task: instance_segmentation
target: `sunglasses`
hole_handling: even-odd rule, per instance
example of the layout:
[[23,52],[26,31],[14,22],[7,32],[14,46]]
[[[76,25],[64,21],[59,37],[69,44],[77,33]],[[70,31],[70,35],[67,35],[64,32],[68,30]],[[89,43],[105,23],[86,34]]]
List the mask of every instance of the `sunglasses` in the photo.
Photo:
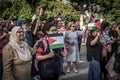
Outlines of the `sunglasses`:
[[75,26],[70,26],[73,27],[77,27]]
[[24,33],[24,31],[17,31],[17,33]]

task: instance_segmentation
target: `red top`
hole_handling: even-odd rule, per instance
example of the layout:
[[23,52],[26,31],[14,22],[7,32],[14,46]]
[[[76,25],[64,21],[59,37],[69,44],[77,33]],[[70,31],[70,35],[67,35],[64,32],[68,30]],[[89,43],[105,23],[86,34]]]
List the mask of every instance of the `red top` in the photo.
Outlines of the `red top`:
[[0,54],[2,54],[2,50],[5,45],[9,42],[9,37],[4,37],[4,38],[0,40]]
[[38,56],[42,54],[43,53],[43,49],[39,47],[37,50],[36,56]]

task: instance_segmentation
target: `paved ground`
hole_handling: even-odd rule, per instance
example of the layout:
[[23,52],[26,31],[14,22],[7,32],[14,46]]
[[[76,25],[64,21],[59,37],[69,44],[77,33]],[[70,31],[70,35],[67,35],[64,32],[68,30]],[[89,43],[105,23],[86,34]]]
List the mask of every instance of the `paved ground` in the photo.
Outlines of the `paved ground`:
[[[79,70],[78,73],[75,73],[73,70],[73,66],[70,73],[66,73],[65,75],[60,76],[60,79],[58,80],[88,80],[88,61],[86,59],[86,48],[85,44],[81,44],[83,45],[81,48],[80,59],[85,62],[79,62],[77,66],[78,70]],[[64,63],[64,71],[66,71],[66,63]],[[109,80],[116,80],[111,78],[110,78]]]

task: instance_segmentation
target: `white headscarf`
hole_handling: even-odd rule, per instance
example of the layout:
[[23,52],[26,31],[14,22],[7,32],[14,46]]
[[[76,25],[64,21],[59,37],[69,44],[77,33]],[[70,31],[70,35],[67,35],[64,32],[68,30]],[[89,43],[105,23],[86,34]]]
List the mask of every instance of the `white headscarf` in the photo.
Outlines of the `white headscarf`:
[[17,52],[21,60],[27,61],[31,60],[31,53],[28,46],[26,42],[22,41],[18,41],[16,35],[17,31],[22,28],[19,27],[18,26],[14,27],[11,31],[10,38],[10,42],[9,43]]

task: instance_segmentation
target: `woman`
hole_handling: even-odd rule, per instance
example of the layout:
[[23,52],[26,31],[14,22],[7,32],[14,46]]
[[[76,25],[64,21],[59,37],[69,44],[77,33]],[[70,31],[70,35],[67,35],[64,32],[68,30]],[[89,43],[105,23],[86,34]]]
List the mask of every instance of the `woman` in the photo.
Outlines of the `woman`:
[[83,35],[85,33],[82,31],[75,31],[76,24],[75,26],[75,24],[71,24],[70,26],[70,30],[68,31],[66,31],[65,35],[66,41],[69,45],[70,49],[68,50],[70,50],[68,54],[67,56],[66,54],[67,67],[67,71],[69,74],[71,66],[70,65],[72,61],[74,67],[73,71],[74,69],[74,72],[78,72],[77,67],[76,66],[78,61],[80,61],[79,57],[81,56],[79,56],[80,52],[79,54],[78,41],[78,37],[79,35]]
[[48,36],[47,35],[56,33],[57,32],[56,25],[49,23],[51,24],[46,24],[48,25],[44,26],[44,34],[46,35],[43,39],[42,37],[42,41],[39,42],[38,48],[36,56],[36,58],[38,61],[39,75],[40,73],[41,80],[58,80],[60,75],[62,71],[61,70],[61,57],[63,56],[62,54],[64,53],[61,48],[53,49],[52,52],[49,46],[49,44],[47,38]]
[[31,54],[30,49],[26,42],[22,41],[24,36],[24,34],[23,36],[24,32],[23,29],[17,26],[13,28],[10,35],[10,40],[8,44],[3,48],[3,79],[1,80],[31,80]]
[[41,33],[42,35],[41,24],[41,23],[39,19],[35,19],[32,24],[31,27],[32,39],[33,39],[32,43],[33,41],[33,46],[38,39],[39,39],[40,35]]
[[119,46],[118,41],[120,41],[120,39],[118,33],[115,29],[117,28],[118,24],[116,22],[112,22],[111,29],[110,27],[109,35],[112,41],[113,39],[114,43],[111,45],[112,47],[111,53],[113,54],[114,52],[118,47]]
[[102,75],[104,79],[107,80],[108,80],[108,75],[107,77],[108,73],[105,67],[106,64],[110,58],[112,54],[111,53],[111,44],[114,42],[112,41],[111,40],[108,33],[109,29],[109,23],[105,21],[104,20],[101,24],[101,31],[100,40],[103,46],[103,47],[107,47],[107,52],[104,54],[102,54],[101,67],[101,77],[102,79]]
[[87,59],[89,62],[89,69],[88,76],[88,80],[100,80],[100,64],[102,49],[102,45],[99,39],[100,34],[101,33],[96,30],[99,30],[95,27],[94,27],[90,30],[90,34],[87,38],[86,47],[87,45]]

